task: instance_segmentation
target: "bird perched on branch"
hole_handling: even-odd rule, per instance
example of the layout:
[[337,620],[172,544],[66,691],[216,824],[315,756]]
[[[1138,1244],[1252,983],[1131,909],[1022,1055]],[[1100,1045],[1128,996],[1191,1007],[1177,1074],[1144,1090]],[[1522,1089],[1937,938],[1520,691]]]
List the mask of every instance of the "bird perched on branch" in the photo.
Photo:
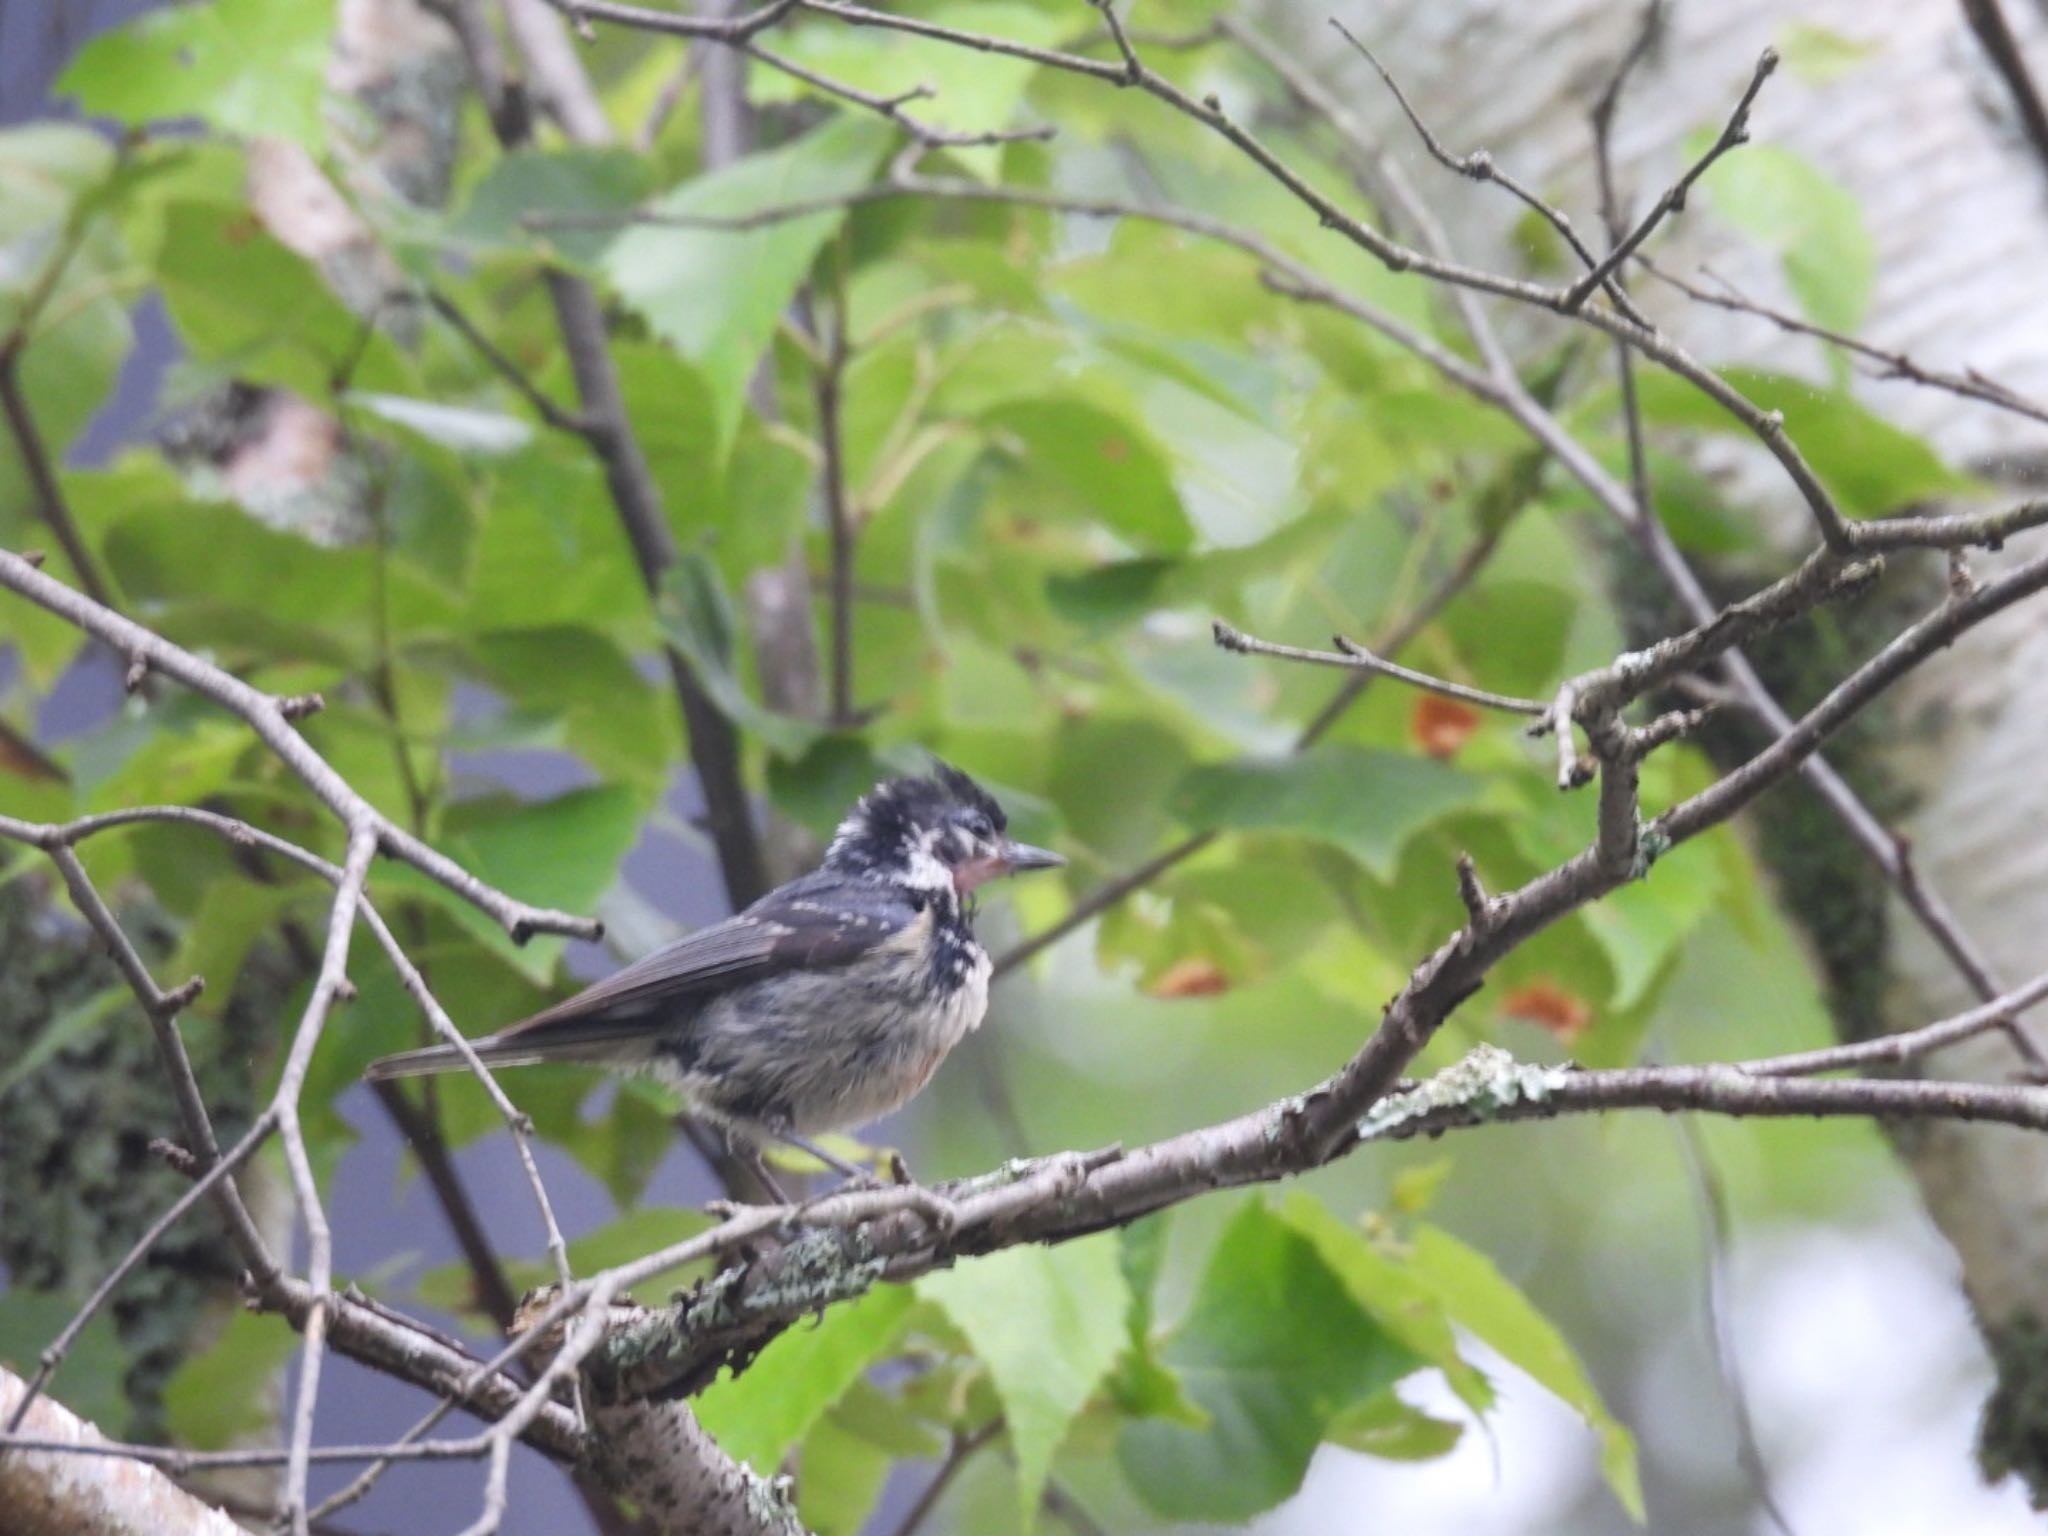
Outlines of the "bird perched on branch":
[[[973,891],[993,877],[1062,865],[1062,856],[1010,839],[1002,806],[968,775],[940,762],[929,775],[890,779],[862,798],[839,826],[820,868],[774,890],[737,915],[668,945],[561,1003],[471,1045],[491,1067],[574,1061],[654,1074],[682,1090],[698,1115],[718,1126],[759,1172],[759,1146],[772,1139],[794,1144],[850,1176],[859,1172],[809,1139],[821,1133],[854,1129],[899,1108],[925,1085],[942,1059],[984,1016],[992,963],[973,933]],[[373,1081],[463,1068],[463,1054],[444,1043],[380,1059],[365,1074]]]

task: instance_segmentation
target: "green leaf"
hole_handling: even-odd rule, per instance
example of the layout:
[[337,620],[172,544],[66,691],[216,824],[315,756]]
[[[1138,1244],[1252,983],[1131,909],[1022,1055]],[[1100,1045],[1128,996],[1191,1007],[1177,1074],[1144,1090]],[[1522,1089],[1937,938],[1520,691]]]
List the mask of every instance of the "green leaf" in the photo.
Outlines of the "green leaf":
[[165,207],[163,240],[157,263],[160,289],[176,327],[194,361],[213,365],[246,379],[289,387],[314,400],[324,399],[345,369],[355,385],[368,389],[404,388],[409,371],[388,335],[381,330],[366,333],[362,322],[337,299],[315,267],[271,237],[244,206],[181,198]]
[[1066,396],[1005,402],[984,413],[981,419],[1008,449],[1013,472],[1031,488],[1035,507],[1043,507],[1040,496],[1104,527],[1140,550],[1168,554],[1185,552],[1193,543],[1193,530],[1174,484],[1167,459],[1142,426],[1086,401]]
[[[1727,369],[1720,376],[1760,409],[1782,411],[1787,432],[1847,515],[1865,517],[1891,513],[1917,502],[1977,489],[1976,481],[1948,467],[1924,440],[1885,421],[1856,402],[1849,394],[1792,376],[1747,369]],[[1747,428],[1688,383],[1666,372],[1645,370],[1638,385],[1647,418],[1661,425],[1680,426],[1753,440]]]
[[1331,1271],[1340,1278],[1355,1301],[1410,1350],[1442,1371],[1448,1385],[1476,1414],[1488,1411],[1494,1402],[1494,1392],[1482,1373],[1462,1358],[1449,1314],[1430,1288],[1414,1276],[1398,1258],[1373,1245],[1359,1229],[1339,1220],[1325,1205],[1306,1193],[1291,1193],[1281,1208],[1281,1217],[1310,1241]]
[[1054,1246],[1023,1245],[968,1261],[952,1271],[930,1275],[917,1282],[918,1293],[938,1303],[988,1366],[1006,1415],[1007,1433],[1015,1453],[1021,1516],[1027,1531],[1034,1520],[1053,1456],[1073,1421],[1102,1382],[1124,1346],[1128,1294],[1114,1235],[1101,1234]]
[[[326,549],[295,535],[267,528],[237,506],[167,498],[139,501],[106,531],[102,548],[122,587],[132,598],[159,603],[157,625],[185,644],[213,645],[237,660],[249,653],[270,664],[298,660],[345,666],[370,664],[377,636],[377,554],[368,548]],[[449,622],[455,612],[446,591],[407,564],[389,568],[386,600],[393,632],[401,636]]]
[[[977,133],[1009,127],[1037,66],[1028,61],[901,34],[838,26],[809,26],[778,34],[777,50],[825,77],[881,96],[897,97],[920,86],[944,83],[929,99],[912,101],[905,110],[919,122],[953,133]],[[1057,43],[1072,27],[1057,11],[1000,0],[977,0],[920,11],[921,18],[934,24],[998,35],[1015,43],[1043,47]],[[748,76],[749,97],[757,103],[795,100],[822,93],[781,71],[755,67]],[[948,156],[987,178],[994,178],[1003,149],[998,145],[948,149]]]
[[[579,789],[543,802],[517,803],[498,798],[464,804],[450,811],[440,843],[442,850],[483,881],[522,901],[574,912],[589,912],[615,877],[619,865],[635,841],[649,800],[645,791],[614,785]],[[454,893],[405,865],[379,872],[391,883],[429,896],[475,936],[534,982],[551,976],[565,941],[545,934],[517,946],[494,920]]]
[[[104,137],[82,124],[40,120],[0,130],[0,245],[9,245],[31,234],[49,236],[71,215],[75,205],[91,188],[104,182],[114,164],[114,150]],[[10,260],[0,264],[0,291],[15,290],[35,281],[43,272],[43,264],[10,251]],[[27,247],[22,249],[48,255],[47,246]]]
[[1637,1523],[1645,1519],[1635,1438],[1609,1413],[1571,1345],[1487,1257],[1441,1229],[1425,1225],[1415,1232],[1408,1268],[1427,1285],[1457,1323],[1577,1411],[1600,1438],[1602,1471],[1616,1496]]
[[1483,790],[1484,781],[1434,760],[1336,743],[1281,759],[1200,766],[1189,772],[1172,795],[1173,812],[1193,830],[1286,832],[1327,842],[1349,851],[1381,880],[1392,879],[1402,846],[1415,834],[1442,817],[1472,804]]
[[211,1346],[183,1361],[166,1385],[163,1396],[166,1416],[176,1441],[199,1450],[223,1450],[240,1436],[271,1426],[275,1415],[265,1387],[296,1351],[299,1338],[282,1318],[234,1308],[220,1337]]
[[815,740],[802,755],[792,758],[770,757],[767,780],[777,809],[823,843],[828,841],[851,805],[890,771],[862,737],[847,735],[824,735]]
[[1155,1291],[1170,1229],[1169,1212],[1163,1210],[1120,1230],[1120,1260],[1130,1295],[1127,1323],[1129,1345],[1108,1385],[1108,1394],[1122,1412],[1133,1418],[1160,1418],[1195,1429],[1206,1428],[1209,1415],[1187,1397],[1184,1382],[1159,1359],[1152,1335]]
[[[603,257],[603,267],[623,298],[646,316],[655,330],[704,370],[713,386],[722,441],[729,441],[739,420],[748,382],[818,250],[845,219],[845,209],[828,210],[743,231],[638,225],[621,234]],[[656,215],[731,217],[851,193],[869,182],[892,137],[887,126],[869,115],[838,117],[802,138],[685,184],[653,202]]]
[[[66,1355],[53,1382],[52,1394],[76,1415],[96,1425],[109,1438],[124,1438],[133,1411],[124,1384],[132,1362],[121,1340],[111,1308],[102,1310],[83,1330]],[[28,1288],[17,1279],[0,1294],[0,1362],[25,1379],[34,1373],[41,1352],[68,1323],[85,1297]]]
[[891,1453],[846,1428],[835,1414],[820,1418],[804,1441],[797,1484],[798,1514],[803,1527],[817,1536],[859,1536],[896,1460]]
[[432,443],[466,453],[493,455],[510,453],[528,445],[535,433],[526,421],[500,413],[399,396],[356,392],[348,396],[351,403]]
[[1655,864],[1646,880],[1631,884],[1583,910],[1581,916],[1613,966],[1616,986],[1609,1005],[1616,1010],[1631,1008],[1643,999],[1667,964],[1674,960],[1698,925],[1722,905],[1726,893],[1723,868],[1711,847],[1681,848]]
[[163,7],[86,44],[56,84],[57,92],[74,96],[85,111],[139,128],[178,118],[200,118],[218,130],[244,136],[288,139],[310,150],[323,149],[326,137],[320,109],[333,25],[333,0],[298,0],[281,5],[271,0],[212,0],[208,3]]
[[1274,1506],[1297,1490],[1313,1453],[1334,1420],[1424,1362],[1359,1309],[1309,1241],[1254,1199],[1246,1203],[1221,1234],[1187,1318],[1160,1350],[1211,1422],[1205,1431],[1149,1419],[1128,1426],[1120,1445],[1120,1461],[1135,1490],[1160,1514],[1172,1519],[1239,1521]]
[[525,451],[493,463],[483,490],[489,510],[478,524],[465,619],[471,632],[528,629],[552,625],[583,625],[600,630],[632,649],[652,639],[649,602],[620,519],[607,498],[602,477],[587,451],[567,449],[553,438],[541,438]]
[[640,796],[620,786],[598,786],[507,809],[497,805],[481,816],[469,816],[460,807],[449,816],[450,844],[467,868],[491,885],[520,900],[572,910],[588,910],[611,882],[619,863],[634,842],[644,805]]
[[673,699],[647,679],[609,637],[583,626],[554,625],[527,629],[495,631],[478,636],[468,648],[480,674],[521,717],[537,716],[557,723],[560,742],[605,777],[657,788],[666,783],[676,761],[677,737]]
[[1439,1419],[1403,1401],[1393,1389],[1386,1390],[1339,1417],[1326,1436],[1330,1443],[1387,1460],[1416,1461],[1435,1459],[1452,1452],[1461,1438],[1464,1426],[1454,1421]]
[[[1700,182],[1716,212],[1752,240],[1779,252],[1787,281],[1811,320],[1830,329],[1853,334],[1863,322],[1875,284],[1877,251],[1856,198],[1802,156],[1777,144],[1752,144],[1715,162]],[[1702,135],[1688,147],[1704,152],[1707,141]]]
[[690,663],[697,678],[714,703],[729,718],[784,756],[801,756],[820,735],[819,726],[776,712],[755,701],[737,676],[733,663],[739,625],[717,570],[705,555],[693,551],[681,557],[666,575],[658,613],[665,634]]
[[1780,29],[1774,44],[1790,74],[1808,84],[1825,85],[1851,73],[1882,52],[1881,31],[1878,38],[1858,38],[1825,26],[1803,22],[1790,22]]
[[849,1303],[828,1308],[816,1322],[800,1321],[775,1339],[738,1378],[723,1377],[692,1404],[700,1421],[726,1451],[768,1477],[775,1474],[787,1449],[805,1437],[815,1423],[895,1342],[915,1301],[911,1290],[883,1284]]
[[475,186],[459,214],[445,227],[444,242],[470,248],[472,257],[499,246],[526,252],[539,241],[580,261],[595,260],[616,236],[615,225],[550,223],[548,216],[622,212],[632,207],[646,191],[648,161],[644,156],[630,149],[566,146],[547,150],[518,149],[499,157]]
[[1074,574],[1056,573],[1047,578],[1047,596],[1055,612],[1094,638],[1137,621],[1158,607],[1161,590],[1168,577],[1178,568],[1176,562],[1157,557],[1103,563]]

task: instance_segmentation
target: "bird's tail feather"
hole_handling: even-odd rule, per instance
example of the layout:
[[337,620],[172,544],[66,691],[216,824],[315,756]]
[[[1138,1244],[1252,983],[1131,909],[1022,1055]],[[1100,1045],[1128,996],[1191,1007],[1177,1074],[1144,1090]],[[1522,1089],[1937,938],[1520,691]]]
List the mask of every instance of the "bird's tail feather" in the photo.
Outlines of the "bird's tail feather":
[[[644,1028],[608,1026],[591,1021],[566,1021],[562,1024],[473,1039],[470,1047],[484,1064],[493,1068],[548,1063],[621,1063],[636,1056],[628,1042],[647,1040]],[[365,1080],[373,1082],[462,1070],[468,1065],[464,1054],[452,1045],[441,1044],[395,1054],[372,1062],[364,1071]]]

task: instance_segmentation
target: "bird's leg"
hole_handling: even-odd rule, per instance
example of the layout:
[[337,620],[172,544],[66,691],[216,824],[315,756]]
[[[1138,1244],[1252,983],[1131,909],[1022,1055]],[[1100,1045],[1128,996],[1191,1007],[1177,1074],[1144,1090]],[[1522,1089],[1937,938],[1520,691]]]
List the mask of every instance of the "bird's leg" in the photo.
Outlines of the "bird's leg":
[[776,1133],[778,1139],[810,1155],[850,1180],[868,1184],[875,1183],[873,1174],[846,1161],[807,1138],[791,1130],[784,1129]]
[[721,1128],[729,1152],[747,1167],[761,1185],[772,1204],[786,1205],[792,1203],[788,1195],[769,1170],[758,1142],[729,1128]]
[[758,1148],[748,1147],[742,1155],[754,1177],[758,1179],[774,1204],[787,1205],[791,1203],[790,1197],[771,1172]]

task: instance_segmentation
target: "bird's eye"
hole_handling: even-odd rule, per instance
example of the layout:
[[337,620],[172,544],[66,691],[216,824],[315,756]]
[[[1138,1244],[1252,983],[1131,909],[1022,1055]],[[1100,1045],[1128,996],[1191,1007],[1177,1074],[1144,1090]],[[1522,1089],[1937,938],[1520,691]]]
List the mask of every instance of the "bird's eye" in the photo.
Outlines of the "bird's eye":
[[968,820],[967,827],[970,833],[979,840],[993,840],[994,830],[991,820],[984,814],[976,813]]

